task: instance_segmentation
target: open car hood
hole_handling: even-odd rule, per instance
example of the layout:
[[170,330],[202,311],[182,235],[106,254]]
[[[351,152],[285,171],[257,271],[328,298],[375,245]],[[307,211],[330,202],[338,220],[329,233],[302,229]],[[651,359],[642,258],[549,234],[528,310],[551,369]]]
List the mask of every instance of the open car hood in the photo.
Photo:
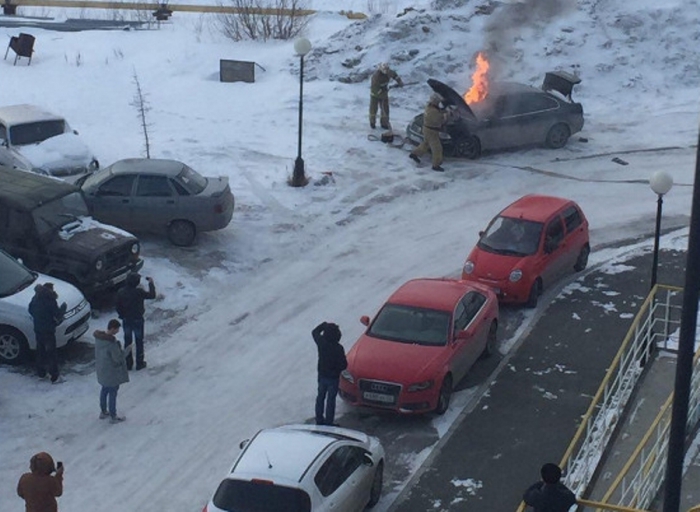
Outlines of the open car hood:
[[462,96],[449,86],[437,80],[431,78],[427,81],[429,86],[437,93],[441,95],[444,99],[443,104],[446,106],[452,105],[462,114],[475,120],[477,119],[473,112],[464,100]]

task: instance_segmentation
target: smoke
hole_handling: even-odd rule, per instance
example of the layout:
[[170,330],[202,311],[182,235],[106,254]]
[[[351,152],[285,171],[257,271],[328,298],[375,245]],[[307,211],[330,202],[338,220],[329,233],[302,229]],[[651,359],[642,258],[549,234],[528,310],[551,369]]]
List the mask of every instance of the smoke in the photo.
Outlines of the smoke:
[[496,77],[500,74],[498,70],[503,68],[510,61],[519,60],[516,44],[522,38],[533,34],[527,29],[535,29],[546,30],[548,24],[560,16],[576,8],[576,0],[525,0],[501,4],[493,13],[485,27],[486,33],[485,50],[492,64],[491,75]]

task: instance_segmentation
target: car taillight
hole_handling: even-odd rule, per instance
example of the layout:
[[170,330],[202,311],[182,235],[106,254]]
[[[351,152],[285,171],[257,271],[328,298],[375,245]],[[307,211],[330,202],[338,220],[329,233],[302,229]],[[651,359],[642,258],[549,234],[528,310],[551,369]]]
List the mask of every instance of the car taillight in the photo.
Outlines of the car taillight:
[[214,208],[214,212],[218,214],[220,214],[224,212],[224,208],[222,204],[216,204]]

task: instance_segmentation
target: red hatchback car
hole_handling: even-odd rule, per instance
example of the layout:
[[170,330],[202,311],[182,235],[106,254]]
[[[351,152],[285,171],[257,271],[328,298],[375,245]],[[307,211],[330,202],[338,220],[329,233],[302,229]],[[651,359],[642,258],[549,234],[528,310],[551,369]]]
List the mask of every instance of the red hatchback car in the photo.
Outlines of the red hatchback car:
[[502,303],[524,304],[528,307],[536,307],[539,297],[544,289],[568,272],[583,270],[587,265],[590,251],[588,222],[581,209],[574,201],[562,198],[534,194],[524,196],[507,207],[491,221],[485,231],[481,232],[478,243],[468,256],[463,268],[462,279],[483,284],[493,288]]
[[363,316],[360,321],[369,327],[347,354],[348,366],[340,378],[340,396],[351,405],[373,407],[392,410],[402,413],[423,413],[433,411],[440,415],[447,410],[454,384],[458,383],[481,355],[490,355],[496,348],[498,317],[498,299],[488,287],[452,279],[415,279],[406,283],[394,292],[371,323],[369,317]]

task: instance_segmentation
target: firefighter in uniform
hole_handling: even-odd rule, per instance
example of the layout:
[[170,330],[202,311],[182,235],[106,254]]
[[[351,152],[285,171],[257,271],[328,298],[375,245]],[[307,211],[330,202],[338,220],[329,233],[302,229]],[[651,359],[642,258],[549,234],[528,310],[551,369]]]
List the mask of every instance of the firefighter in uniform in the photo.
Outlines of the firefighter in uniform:
[[380,124],[383,129],[391,129],[389,118],[389,96],[388,92],[389,84],[392,79],[396,81],[399,87],[403,86],[402,80],[394,70],[390,69],[387,63],[381,63],[371,78],[371,83],[369,115],[370,126],[373,130],[376,126],[376,119],[378,108],[380,111]]
[[443,150],[439,135],[440,131],[447,120],[447,115],[444,110],[440,108],[440,104],[443,100],[442,96],[436,93],[432,93],[424,111],[422,132],[423,136],[423,141],[408,156],[417,163],[420,163],[420,157],[430,150],[432,157],[432,169],[441,172],[445,170],[441,166],[443,159]]

